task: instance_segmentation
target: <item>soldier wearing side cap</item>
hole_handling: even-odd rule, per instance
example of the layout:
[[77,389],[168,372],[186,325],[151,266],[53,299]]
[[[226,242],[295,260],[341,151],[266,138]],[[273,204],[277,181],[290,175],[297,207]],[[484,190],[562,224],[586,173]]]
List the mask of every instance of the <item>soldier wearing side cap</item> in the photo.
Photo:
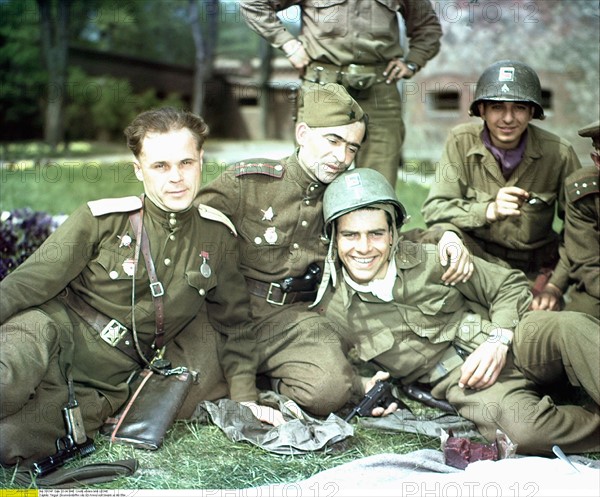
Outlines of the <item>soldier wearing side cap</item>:
[[[304,94],[304,118],[296,126],[297,151],[282,160],[255,159],[239,162],[229,167],[218,177],[202,188],[200,194],[203,202],[225,213],[234,223],[240,236],[240,266],[250,294],[254,331],[249,335],[255,341],[257,372],[271,379],[271,386],[313,414],[321,415],[336,411],[348,401],[353,390],[350,380],[352,370],[344,361],[334,324],[308,308],[316,296],[327,248],[323,238],[322,200],[326,185],[349,167],[365,139],[367,116],[343,86],[334,84],[322,85],[314,84]],[[458,279],[468,278],[472,270],[466,250],[450,264],[447,273]],[[459,241],[454,233],[438,238],[437,233],[432,235],[439,244],[440,252],[444,251],[444,237],[456,246]]]
[[[250,336],[255,341],[257,372],[273,379],[274,388],[314,414],[325,414],[336,410],[349,399],[351,388],[349,381],[350,369],[344,363],[332,323],[309,310],[308,306],[315,296],[326,248],[322,241],[322,197],[327,184],[349,167],[365,139],[366,117],[362,109],[343,87],[332,84],[324,86],[316,85],[304,95],[307,109],[303,121],[296,125],[297,152],[281,160],[252,159],[235,163],[201,189],[200,196],[203,202],[223,212],[232,220],[240,236],[240,267],[250,294],[254,331]],[[248,396],[248,401],[255,398],[256,392]],[[230,392],[234,395],[246,395],[239,392]]]
[[[235,339],[250,321],[249,298],[237,262],[236,228],[222,213],[205,205],[193,205],[200,185],[203,145],[209,129],[201,117],[168,108],[141,113],[124,132],[135,159],[135,174],[144,186],[144,196],[94,200],[78,208],[30,258],[0,282],[0,376],[2,383],[0,402],[0,462],[5,465],[20,463],[22,467],[57,452],[57,440],[67,436],[61,408],[78,404],[85,434],[91,439],[105,420],[125,402],[130,394],[128,378],[164,353],[168,357],[176,341],[187,335],[202,343],[200,375],[190,394],[195,398],[214,399],[227,395],[226,377],[233,393],[254,386],[252,351]],[[171,360],[176,361],[179,354],[175,345]],[[174,361],[171,367],[191,366]]]
[[[544,291],[533,300],[539,300],[542,307],[556,307],[564,294],[565,310],[585,312],[600,319],[600,241],[599,237],[600,221],[600,120],[585,126],[578,131],[580,136],[592,139],[594,151],[590,154],[594,165],[582,168],[569,175],[565,181],[566,208],[564,230],[564,242],[560,248],[560,260]],[[545,298],[552,303],[544,305],[540,302]]]
[[438,166],[442,180],[433,183],[422,210],[427,226],[439,223],[451,223],[462,231],[467,245],[475,255],[525,272],[536,292],[543,288],[558,259],[559,234],[552,229],[555,212],[563,219],[565,202],[563,186],[567,176],[582,167],[571,145],[560,137],[531,124],[532,119],[545,119],[540,81],[535,71],[528,65],[516,60],[501,60],[487,67],[478,80],[474,99],[470,107],[470,114],[481,117],[483,123],[462,124],[454,128],[448,136],[442,158]]
[[[442,28],[430,0],[341,0],[320,2],[304,0],[242,0],[240,8],[248,25],[274,47],[281,48],[302,79],[301,92],[309,89],[312,83],[326,84],[331,83],[342,84],[370,117],[368,131],[371,137],[357,155],[356,166],[373,168],[383,173],[392,185],[396,184],[401,158],[401,148],[404,141],[405,129],[402,117],[403,101],[398,84],[404,79],[411,78],[439,53]],[[297,37],[288,31],[277,13],[295,5],[300,11],[301,34]],[[403,47],[402,32],[399,21],[401,16],[408,46]],[[303,104],[299,103],[297,119],[302,122]]]

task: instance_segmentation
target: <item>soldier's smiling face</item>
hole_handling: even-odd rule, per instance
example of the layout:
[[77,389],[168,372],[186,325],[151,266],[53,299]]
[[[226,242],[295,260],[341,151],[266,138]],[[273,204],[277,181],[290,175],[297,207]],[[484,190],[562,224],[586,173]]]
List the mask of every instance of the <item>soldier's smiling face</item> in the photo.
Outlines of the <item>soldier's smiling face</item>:
[[197,194],[200,187],[203,150],[198,150],[196,139],[187,128],[183,128],[165,133],[150,133],[145,136],[142,143],[142,147],[138,160],[134,165],[137,178],[144,183],[145,194],[160,208],[169,212],[176,212],[183,211],[189,208]]
[[359,149],[365,133],[365,122],[358,121],[347,125],[328,127],[310,127],[305,123],[299,123],[296,129],[296,138],[300,148],[298,156],[300,163],[315,175],[318,180],[325,184],[329,183],[348,168],[353,161]]
[[385,211],[380,209],[367,208],[350,212],[340,217],[337,221],[337,232],[336,239],[338,255],[348,273],[354,281],[360,284],[366,284],[373,280],[385,277],[389,263],[393,238],[393,234]]

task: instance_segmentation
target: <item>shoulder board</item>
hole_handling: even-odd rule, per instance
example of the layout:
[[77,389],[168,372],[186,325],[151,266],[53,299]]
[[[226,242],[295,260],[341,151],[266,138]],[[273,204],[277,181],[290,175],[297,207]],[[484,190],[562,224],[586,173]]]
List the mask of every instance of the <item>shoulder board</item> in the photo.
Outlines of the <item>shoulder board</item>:
[[600,191],[600,184],[598,170],[594,167],[592,168],[584,168],[569,176],[567,183],[566,193],[568,200],[575,202],[588,195],[593,194],[598,194]]
[[261,174],[276,178],[281,178],[284,173],[284,169],[282,163],[264,160],[260,160],[249,162],[243,162],[237,163],[233,166],[235,177],[238,177],[249,174]]
[[204,204],[198,204],[198,211],[201,217],[214,221],[220,222],[229,228],[235,236],[237,236],[237,232],[234,225],[228,217],[224,214],[218,210],[214,208]]
[[140,197],[134,196],[129,196],[127,197],[101,199],[87,202],[87,204],[94,216],[99,216],[112,213],[118,213],[129,212],[141,209],[143,205]]

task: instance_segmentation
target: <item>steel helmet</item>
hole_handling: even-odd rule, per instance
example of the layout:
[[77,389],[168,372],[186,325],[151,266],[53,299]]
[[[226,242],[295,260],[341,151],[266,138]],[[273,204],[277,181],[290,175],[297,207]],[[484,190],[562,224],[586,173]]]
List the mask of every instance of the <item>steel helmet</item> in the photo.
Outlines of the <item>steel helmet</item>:
[[323,211],[326,233],[330,233],[331,224],[334,220],[347,213],[373,204],[392,204],[396,214],[395,218],[396,228],[400,228],[407,219],[405,208],[398,200],[393,188],[383,175],[374,169],[364,168],[359,168],[344,172],[332,181],[326,189],[323,200]]
[[542,98],[540,81],[535,71],[529,66],[521,62],[512,60],[503,60],[494,63],[483,72],[477,83],[474,99],[470,106],[469,115],[480,116],[478,104],[484,101],[513,101],[528,102],[534,105],[533,118],[544,119],[545,115],[541,104]]

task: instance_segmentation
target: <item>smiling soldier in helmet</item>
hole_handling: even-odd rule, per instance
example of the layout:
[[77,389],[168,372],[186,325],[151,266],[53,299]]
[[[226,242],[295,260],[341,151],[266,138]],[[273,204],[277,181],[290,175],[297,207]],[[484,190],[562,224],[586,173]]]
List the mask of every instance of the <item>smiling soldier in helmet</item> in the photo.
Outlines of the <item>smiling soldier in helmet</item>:
[[[560,218],[564,217],[564,197],[563,185],[566,177],[581,166],[572,146],[565,140],[532,124],[532,119],[545,119],[540,82],[534,70],[524,63],[513,60],[502,60],[491,65],[483,72],[477,83],[475,97],[470,107],[470,114],[481,118],[483,122],[461,124],[450,131],[439,167],[443,178],[451,177],[457,180],[440,181],[433,184],[422,210],[427,225],[450,222],[463,231],[467,245],[474,254],[525,272],[534,288],[534,293],[542,290],[558,259],[558,246],[559,236],[552,228],[556,207]],[[539,309],[558,309],[558,302],[550,307],[547,301],[533,307]]]
[[[474,257],[475,271],[468,281],[450,287],[440,282],[441,267],[435,258],[435,246],[408,242],[399,231],[406,217],[404,208],[383,176],[372,169],[360,168],[342,174],[331,183],[324,195],[323,210],[325,229],[331,240],[325,275],[319,291],[318,311],[336,323],[347,355],[372,364],[384,371],[378,376],[383,380],[386,373],[403,386],[416,383],[434,399],[449,402],[460,415],[474,422],[482,435],[491,442],[496,439],[496,429],[505,432],[521,454],[550,455],[553,444],[558,444],[567,453],[595,452],[600,450],[598,404],[600,400],[600,338],[597,319],[578,312],[527,312],[531,297],[524,273]],[[587,408],[577,405],[556,405],[543,389],[569,383],[583,387],[595,402]],[[388,415],[396,406],[377,407],[372,415]]]

